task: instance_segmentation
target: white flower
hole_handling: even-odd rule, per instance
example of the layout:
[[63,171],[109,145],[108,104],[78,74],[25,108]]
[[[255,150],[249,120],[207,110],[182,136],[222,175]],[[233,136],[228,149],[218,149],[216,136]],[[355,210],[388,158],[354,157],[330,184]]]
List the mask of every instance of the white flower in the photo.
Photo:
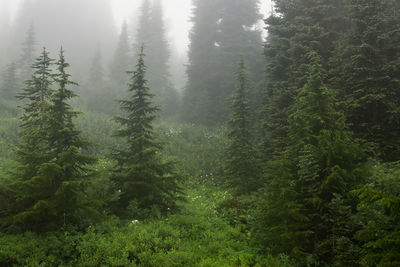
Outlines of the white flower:
[[132,224],[136,224],[140,222],[137,220],[132,220],[131,224],[132,222]]

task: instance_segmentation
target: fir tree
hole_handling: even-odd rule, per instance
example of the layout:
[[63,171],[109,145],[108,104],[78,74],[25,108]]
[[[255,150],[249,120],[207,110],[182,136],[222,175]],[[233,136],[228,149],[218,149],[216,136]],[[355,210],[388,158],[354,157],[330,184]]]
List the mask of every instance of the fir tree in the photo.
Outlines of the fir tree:
[[[321,1],[311,0],[290,1],[284,0],[275,0],[274,12],[266,20],[268,32],[264,53],[266,58],[266,68],[263,115],[264,119],[263,131],[264,141],[264,152],[265,160],[269,160],[284,150],[288,127],[288,117],[296,94],[296,90],[304,86],[308,79],[309,61],[309,52],[316,51],[321,57],[321,63],[325,69],[330,69],[331,60],[342,37],[349,27],[345,5],[344,1],[325,0]],[[325,82],[331,77],[326,77]]]
[[129,86],[129,93],[132,95],[126,100],[120,100],[120,107],[122,111],[126,112],[126,116],[115,117],[116,121],[122,125],[121,129],[117,131],[116,136],[120,137],[125,139],[127,149],[116,151],[117,165],[113,179],[116,185],[117,192],[120,192],[120,197],[116,207],[116,212],[122,216],[141,216],[145,211],[155,207],[164,213],[177,207],[175,202],[179,197],[180,193],[180,189],[177,183],[179,176],[175,173],[174,165],[170,162],[164,162],[160,157],[161,145],[157,141],[153,128],[153,122],[156,117],[155,113],[159,110],[151,102],[152,95],[147,85],[147,81],[145,77],[145,69],[143,49],[142,47],[138,60],[135,71],[129,73],[131,76]]
[[338,78],[335,84],[342,97],[344,108],[348,115],[353,130],[357,136],[377,145],[376,151],[384,161],[397,161],[400,156],[400,137],[398,129],[400,125],[400,112],[398,108],[400,96],[398,89],[400,85],[399,79],[400,69],[398,61],[400,54],[400,20],[398,14],[400,7],[398,2],[390,0],[374,1],[367,1],[351,0],[350,5],[350,16],[352,27],[344,43],[345,47],[340,64],[342,68],[337,74]]
[[249,81],[247,72],[243,58],[241,59],[237,75],[237,89],[234,95],[231,108],[232,110],[231,118],[229,122],[229,135],[230,143],[227,149],[227,157],[225,165],[225,173],[227,184],[236,189],[238,193],[243,193],[247,194],[258,189],[259,185],[258,182],[259,168],[252,143],[253,139],[251,131],[250,118],[250,109],[248,97],[249,91]]
[[50,86],[53,84],[53,77],[51,66],[54,60],[49,58],[49,54],[44,47],[41,54],[32,66],[33,72],[31,79],[25,82],[26,88],[17,97],[22,100],[28,101],[23,108],[23,114],[21,118],[22,123],[21,128],[21,139],[20,144],[17,150],[17,158],[20,165],[18,174],[22,180],[28,180],[36,174],[41,164],[49,160],[48,149],[45,139],[46,134],[45,130],[46,121],[45,114],[48,110],[50,103],[50,98],[53,91]]
[[[60,51],[60,57],[56,64],[58,73],[50,75],[49,66],[51,62],[45,49],[37,61],[35,73],[32,80],[28,83],[29,87],[21,97],[30,101],[24,109],[23,123],[23,141],[18,151],[18,161],[22,167],[17,173],[17,180],[9,185],[14,203],[8,216],[3,220],[3,224],[17,226],[24,230],[28,230],[40,232],[58,230],[62,227],[82,225],[82,220],[86,215],[82,212],[88,207],[85,203],[84,191],[88,171],[85,167],[94,160],[82,154],[81,150],[87,147],[88,143],[80,137],[80,132],[76,130],[72,120],[77,114],[67,102],[67,101],[76,95],[66,87],[76,84],[70,80],[70,75],[66,73],[66,69],[69,65],[65,62],[63,50]],[[49,90],[51,77],[57,85],[57,90]]]
[[343,198],[345,205],[355,207],[351,200],[350,192],[361,184],[368,175],[366,148],[360,145],[346,129],[343,115],[335,110],[332,94],[323,83],[322,69],[320,64],[314,63],[308,82],[298,93],[291,111],[287,141],[288,145],[284,152],[274,160],[269,162],[266,170],[266,174],[268,183],[259,203],[258,218],[258,238],[275,253],[287,253],[305,262],[306,257],[315,264],[330,264],[334,256],[335,247],[338,239],[335,220],[332,216],[331,202],[337,201],[338,197]]

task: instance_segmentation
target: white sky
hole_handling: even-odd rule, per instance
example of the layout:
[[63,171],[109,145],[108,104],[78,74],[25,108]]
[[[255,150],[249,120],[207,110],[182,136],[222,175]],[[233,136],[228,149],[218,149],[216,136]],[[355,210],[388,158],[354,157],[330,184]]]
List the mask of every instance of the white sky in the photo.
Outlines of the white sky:
[[[188,35],[191,25],[188,20],[189,20],[191,11],[191,0],[162,0],[164,8],[166,25],[169,30],[168,34],[173,46],[175,46],[182,55],[186,53],[186,49],[189,42]],[[116,25],[122,25],[123,20],[132,18],[134,12],[138,10],[141,2],[140,0],[112,0],[113,4],[113,12],[115,17]],[[22,0],[13,0],[9,1],[8,0],[11,17],[15,15],[18,6]],[[270,0],[260,0],[261,13],[265,16],[268,14],[270,7]]]

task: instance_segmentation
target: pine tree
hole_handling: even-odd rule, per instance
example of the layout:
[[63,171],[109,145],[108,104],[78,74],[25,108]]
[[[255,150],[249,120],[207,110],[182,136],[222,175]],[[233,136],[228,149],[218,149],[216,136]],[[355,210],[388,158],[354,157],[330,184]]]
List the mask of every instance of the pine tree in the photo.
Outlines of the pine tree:
[[[77,114],[67,102],[76,95],[66,87],[74,85],[65,69],[70,65],[65,62],[63,51],[61,48],[59,59],[56,64],[58,73],[50,74],[49,67],[51,62],[45,49],[34,65],[36,72],[28,83],[28,87],[20,97],[30,101],[24,109],[22,142],[18,150],[18,161],[21,167],[16,173],[17,177],[16,181],[9,185],[14,201],[10,212],[3,222],[4,225],[13,225],[25,230],[41,232],[58,230],[62,227],[82,225],[82,219],[86,216],[83,212],[88,207],[85,203],[84,191],[88,172],[86,166],[94,160],[82,154],[81,150],[87,147],[88,143],[80,137],[80,132],[76,130],[72,120]],[[50,90],[52,79],[57,85],[57,90]]]
[[334,256],[334,251],[338,238],[330,203],[341,197],[346,205],[356,208],[351,201],[350,192],[359,186],[368,175],[366,148],[362,146],[358,142],[346,128],[343,115],[335,110],[332,92],[324,85],[321,65],[314,62],[308,82],[298,93],[291,111],[287,141],[288,145],[282,154],[268,164],[266,172],[268,184],[259,203],[258,228],[256,232],[260,241],[275,253],[288,253],[302,261],[307,257],[317,264],[330,264]]
[[229,122],[229,132],[228,134],[230,141],[227,151],[227,156],[225,166],[226,183],[233,188],[239,193],[243,194],[248,194],[258,189],[259,185],[258,177],[260,172],[252,142],[253,138],[251,130],[250,117],[250,109],[248,97],[249,91],[249,80],[245,64],[243,59],[240,60],[237,76],[237,89],[234,95],[231,108],[232,110],[231,118]]
[[[156,117],[155,113],[159,110],[151,102],[152,95],[147,85],[147,81],[145,77],[145,69],[143,47],[141,49],[135,71],[129,72],[131,75],[129,86],[130,97],[126,100],[120,100],[120,107],[122,111],[126,112],[126,116],[115,117],[116,121],[123,126],[116,132],[116,136],[124,138],[126,142],[126,149],[116,151],[117,165],[113,179],[116,185],[117,192],[120,192],[120,197],[116,207],[116,212],[122,216],[141,216],[145,211],[155,207],[164,213],[177,207],[175,201],[180,197],[180,189],[177,183],[179,176],[175,173],[174,165],[170,162],[164,162],[160,157],[161,145],[157,141],[153,128],[153,122]],[[138,208],[140,212],[135,209]]]
[[117,47],[115,51],[110,73],[112,79],[116,84],[120,85],[124,85],[127,79],[126,75],[126,71],[127,71],[129,67],[130,57],[130,49],[128,33],[127,24],[124,20],[121,31]]
[[2,76],[2,80],[0,94],[1,98],[9,100],[14,100],[18,90],[17,67],[16,63],[12,62],[14,63],[9,64],[6,69]]

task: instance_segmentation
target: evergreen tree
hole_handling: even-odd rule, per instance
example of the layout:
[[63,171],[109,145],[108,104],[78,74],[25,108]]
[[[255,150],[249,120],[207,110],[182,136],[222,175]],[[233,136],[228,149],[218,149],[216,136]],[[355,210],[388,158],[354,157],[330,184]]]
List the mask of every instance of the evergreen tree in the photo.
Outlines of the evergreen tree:
[[48,149],[44,136],[48,133],[44,132],[46,121],[45,114],[48,110],[50,103],[50,98],[53,91],[50,86],[53,84],[53,75],[51,69],[53,59],[49,58],[49,54],[44,47],[41,54],[32,66],[33,72],[31,79],[25,82],[26,88],[17,97],[22,100],[28,101],[23,108],[23,114],[21,118],[22,123],[21,128],[21,140],[17,152],[17,159],[20,164],[18,174],[22,180],[28,180],[36,174],[41,164],[49,160]]
[[111,78],[116,84],[120,85],[124,85],[127,80],[126,73],[129,67],[130,57],[130,49],[127,25],[126,21],[124,21],[121,31],[117,47],[114,54],[114,58],[111,67],[111,73],[110,71]]
[[[28,230],[41,232],[46,231],[53,231],[70,225],[77,226],[82,225],[82,220],[86,215],[82,211],[86,209],[84,193],[84,189],[87,182],[87,164],[91,163],[92,159],[82,154],[81,150],[86,148],[88,143],[80,137],[80,132],[76,130],[72,120],[77,114],[67,102],[67,101],[76,95],[66,87],[76,84],[70,80],[70,75],[66,73],[66,69],[69,65],[65,61],[63,51],[61,48],[59,61],[56,63],[58,72],[54,75],[50,73],[49,68],[51,62],[45,49],[34,65],[35,71],[33,79],[27,82],[28,87],[20,97],[30,101],[24,109],[22,142],[17,152],[18,156],[18,161],[21,166],[17,174],[17,179],[9,185],[14,203],[8,216],[3,220],[3,224],[17,226],[24,230]],[[53,79],[57,86],[56,90],[49,89]]]
[[400,135],[398,129],[400,125],[400,112],[398,108],[400,96],[399,92],[400,82],[397,78],[400,73],[399,56],[400,58],[400,19],[398,15],[400,8],[399,2],[390,0],[374,1],[363,1],[354,0],[349,1],[352,26],[346,40],[340,63],[341,69],[337,74],[336,86],[343,100],[343,105],[348,115],[353,130],[358,137],[377,145],[377,152],[384,161],[397,161],[400,156]]
[[178,95],[170,80],[169,62],[170,58],[170,48],[166,36],[163,13],[162,4],[160,0],[154,0],[151,5],[149,0],[144,0],[142,4],[138,27],[136,37],[136,42],[135,49],[140,47],[142,45],[146,45],[147,57],[147,78],[151,93],[155,95],[154,100],[158,105],[160,105],[165,115],[172,115],[177,112],[178,100]]
[[188,65],[186,70],[188,78],[188,82],[186,86],[182,103],[182,117],[184,121],[191,122],[206,122],[212,120],[210,112],[204,112],[201,108],[202,104],[209,102],[211,99],[208,94],[207,88],[214,88],[213,84],[215,84],[217,79],[216,76],[218,47],[215,44],[216,37],[218,32],[218,23],[219,19],[218,12],[218,1],[210,0],[197,0],[193,2],[193,12],[191,21],[193,24],[190,34],[190,42],[188,55],[189,59]]
[[14,100],[18,90],[17,67],[16,63],[12,62],[14,63],[9,64],[6,69],[2,76],[2,81],[0,93],[1,98],[9,100]]
[[163,161],[160,156],[161,145],[157,141],[152,125],[158,108],[152,105],[151,101],[152,95],[147,85],[147,81],[145,77],[145,69],[143,49],[142,47],[138,60],[135,71],[129,72],[131,75],[129,86],[129,93],[132,95],[126,100],[120,100],[120,106],[122,111],[126,112],[126,116],[115,117],[116,121],[120,123],[122,127],[117,131],[116,136],[124,138],[126,142],[126,149],[116,151],[117,164],[113,179],[116,185],[117,192],[120,192],[120,197],[116,207],[116,212],[122,216],[141,216],[153,207],[164,213],[177,207],[175,201],[180,197],[180,189],[177,183],[179,176],[176,174],[173,163]]
[[242,54],[245,60],[250,61],[250,73],[257,83],[261,78],[262,63],[259,56],[262,52],[261,45],[261,33],[255,28],[260,16],[258,12],[258,0],[232,1],[219,0],[215,1],[204,0],[194,2],[193,21],[193,28],[190,35],[191,43],[189,50],[189,64],[187,68],[188,82],[183,103],[183,119],[187,121],[213,125],[224,121],[228,118],[229,108],[228,101],[233,92],[234,84],[234,74],[238,54]]
[[[297,88],[302,88],[307,81],[309,65],[309,52],[316,51],[321,57],[321,63],[325,69],[330,69],[331,61],[336,49],[348,27],[347,13],[344,1],[322,0],[324,1],[310,0],[289,1],[285,0],[274,0],[275,7],[270,17],[266,20],[268,32],[264,53],[266,60],[266,68],[263,115],[264,119],[263,131],[264,141],[264,155],[267,161],[281,152],[285,147],[285,139],[288,133],[288,118],[296,93]],[[325,82],[331,77],[327,77]]]
[[298,93],[291,111],[287,140],[288,145],[284,152],[274,160],[269,162],[266,171],[267,185],[258,205],[258,224],[256,232],[258,240],[275,253],[287,253],[297,258],[299,262],[314,264],[320,265],[331,264],[341,229],[336,229],[337,224],[335,214],[332,210],[333,202],[343,198],[343,203],[356,209],[349,192],[361,184],[368,175],[366,149],[358,143],[346,129],[343,115],[335,110],[332,94],[323,83],[322,68],[318,63],[314,63],[308,82]]
[[249,91],[249,81],[247,72],[243,58],[241,59],[237,75],[237,89],[234,95],[231,108],[232,110],[231,118],[229,122],[229,135],[230,143],[227,149],[227,157],[225,165],[225,173],[227,184],[232,187],[235,188],[238,193],[243,193],[247,194],[258,189],[259,188],[258,179],[259,171],[254,149],[252,143],[253,139],[251,131],[250,118],[250,109],[248,97]]
[[31,67],[34,61],[35,48],[36,44],[35,29],[33,24],[31,24],[26,34],[25,40],[22,44],[21,53],[20,58],[18,62],[18,67],[20,71],[20,75],[19,79],[22,81],[28,80],[30,77],[32,73],[32,71]]

